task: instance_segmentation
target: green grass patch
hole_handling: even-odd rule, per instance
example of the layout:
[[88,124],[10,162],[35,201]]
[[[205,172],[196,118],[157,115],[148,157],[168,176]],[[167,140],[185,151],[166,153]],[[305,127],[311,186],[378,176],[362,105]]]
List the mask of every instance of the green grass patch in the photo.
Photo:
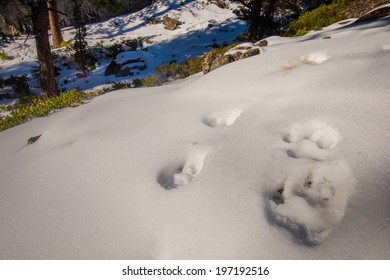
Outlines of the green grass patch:
[[163,85],[160,79],[157,75],[153,74],[150,75],[146,77],[142,80],[142,85],[145,87],[155,87]]
[[6,54],[4,50],[3,49],[0,53],[0,60],[3,62],[10,60],[14,59],[13,58],[13,57],[7,54]]
[[351,0],[335,0],[330,4],[326,5],[324,4],[317,8],[311,11],[304,12],[297,20],[292,22],[288,25],[288,29],[287,36],[301,36],[307,33],[312,30],[320,30],[324,27],[328,26],[334,23],[345,19],[345,16],[343,12]]
[[0,118],[0,131],[2,131],[10,128],[27,122],[37,117],[41,117],[49,115],[49,113],[56,109],[58,109],[77,106],[83,103],[83,100],[90,99],[105,92],[99,91],[81,92],[75,89],[72,90],[64,93],[63,92],[60,96],[51,98],[38,97],[34,98],[31,104],[23,106],[19,106],[17,109],[12,110],[10,114],[4,117]]

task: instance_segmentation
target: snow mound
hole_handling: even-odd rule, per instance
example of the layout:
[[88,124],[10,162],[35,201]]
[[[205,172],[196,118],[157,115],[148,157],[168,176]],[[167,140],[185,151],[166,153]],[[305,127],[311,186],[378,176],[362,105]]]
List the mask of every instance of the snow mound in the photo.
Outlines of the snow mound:
[[306,158],[313,159],[319,161],[324,161],[328,158],[329,154],[328,150],[321,149],[313,142],[309,140],[305,139],[301,140],[303,141],[299,141],[296,145],[287,150],[287,155],[294,158]]
[[311,53],[307,55],[302,56],[300,59],[304,64],[311,65],[317,65],[321,64],[329,59],[330,57],[328,54],[319,52],[314,52],[316,53]]
[[238,109],[232,109],[234,110],[230,110],[219,112],[215,112],[207,114],[203,119],[203,123],[211,127],[222,126],[230,126],[234,124],[240,115],[241,115],[242,111]]
[[390,49],[390,42],[389,44],[385,44],[381,46],[381,49],[384,51],[389,51]]
[[305,172],[291,174],[269,202],[269,208],[276,224],[290,230],[301,242],[311,245],[315,245],[321,243],[329,234],[335,225],[340,222],[343,217],[348,200],[354,184],[354,180],[350,169],[347,163],[343,161],[336,161],[328,163],[319,163]]

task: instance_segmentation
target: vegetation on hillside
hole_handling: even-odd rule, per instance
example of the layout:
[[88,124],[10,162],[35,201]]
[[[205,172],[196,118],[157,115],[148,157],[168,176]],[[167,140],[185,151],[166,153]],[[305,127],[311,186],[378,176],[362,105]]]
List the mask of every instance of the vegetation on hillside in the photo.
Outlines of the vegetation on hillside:
[[302,14],[297,20],[293,21],[288,25],[288,29],[287,36],[301,36],[307,33],[312,30],[319,30],[334,23],[345,19],[344,11],[348,5],[352,0],[335,0],[330,4],[326,5],[324,4],[317,8],[311,11],[307,11]]
[[3,117],[0,117],[0,131],[22,124],[31,120],[37,117],[42,117],[48,115],[55,110],[63,108],[71,107],[75,107],[82,104],[83,100],[92,98],[94,96],[104,93],[104,91],[81,92],[75,89],[65,93],[63,93],[59,96],[55,97],[48,97],[42,96],[33,98],[31,102],[27,105],[19,105],[14,109],[9,112],[9,114]]

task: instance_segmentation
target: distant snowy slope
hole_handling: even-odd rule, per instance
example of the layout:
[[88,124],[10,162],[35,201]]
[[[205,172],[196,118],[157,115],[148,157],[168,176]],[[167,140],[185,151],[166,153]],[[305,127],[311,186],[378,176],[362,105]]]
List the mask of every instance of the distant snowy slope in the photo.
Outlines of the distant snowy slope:
[[[104,95],[85,105],[50,115],[0,133],[0,259],[290,259],[388,259],[390,255],[390,174],[390,126],[389,66],[390,58],[390,17],[372,22],[343,25],[337,24],[299,38],[267,37],[269,45],[257,56],[226,65],[206,75],[199,74],[174,84],[153,88],[122,90]],[[28,138],[43,134],[35,143],[27,145]]]
[[[127,39],[142,38],[147,49],[148,56],[152,58],[148,60],[147,69],[133,76],[117,78],[113,76],[104,77],[104,72],[110,61],[106,59],[98,63],[97,69],[93,71],[85,78],[77,78],[75,69],[67,69],[69,66],[57,65],[60,70],[58,79],[58,87],[69,89],[76,87],[84,90],[108,84],[122,80],[131,80],[135,78],[141,78],[153,72],[155,67],[171,61],[181,61],[187,58],[199,56],[218,45],[231,44],[238,34],[246,30],[247,24],[236,17],[232,10],[236,5],[232,4],[230,9],[222,9],[215,5],[202,0],[190,0],[186,1],[174,0],[165,0],[147,7],[140,11],[132,14],[116,17],[104,22],[87,25],[87,42],[91,48],[99,42],[105,46],[109,46]],[[31,75],[32,67],[38,67],[35,43],[33,38],[20,37],[3,48],[6,53],[14,57],[11,61],[0,62],[1,71],[0,77],[5,77],[24,74]],[[173,31],[165,29],[161,19],[166,15],[176,19],[180,22],[179,27]],[[64,28],[63,33],[65,41],[74,40],[74,28]],[[157,19],[158,24],[151,24],[149,19]],[[59,50],[53,52],[59,54]],[[31,81],[32,85],[37,84]]]

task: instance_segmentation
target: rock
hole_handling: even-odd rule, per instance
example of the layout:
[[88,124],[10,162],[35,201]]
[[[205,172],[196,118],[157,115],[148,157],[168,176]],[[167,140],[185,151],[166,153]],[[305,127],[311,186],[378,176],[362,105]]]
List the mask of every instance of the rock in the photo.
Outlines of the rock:
[[5,86],[2,88],[0,88],[0,99],[10,99],[17,98],[17,94],[14,89],[10,86]]
[[204,58],[202,64],[202,70],[204,74],[206,74],[210,72],[210,68],[213,60],[215,59],[215,55],[213,53],[209,52],[204,56]]
[[251,49],[245,52],[240,56],[239,60],[247,58],[253,56],[260,54],[260,52],[259,48],[255,48]]
[[105,76],[111,75],[115,75],[115,77],[124,77],[134,75],[133,70],[137,70],[141,71],[145,70],[147,66],[144,57],[142,56],[142,52],[138,51],[132,51],[128,52],[123,52],[117,55],[116,58],[112,60],[108,66],[105,71]]
[[211,0],[211,3],[213,3],[219,7],[219,8],[224,9],[228,9],[229,7],[229,5],[223,0]]
[[147,18],[146,22],[148,23],[146,24],[155,25],[161,23],[161,20],[159,18],[149,17],[151,18]]
[[380,7],[369,12],[360,17],[359,19],[355,21],[355,23],[362,22],[370,21],[375,20],[380,18],[385,17],[390,15],[390,6],[382,6],[384,7]]
[[121,68],[121,70],[114,76],[119,77],[125,77],[134,75],[134,74],[133,70],[137,70],[142,71],[146,69],[146,64],[144,63],[143,63],[136,65],[128,66]]
[[210,52],[205,55],[205,57],[202,66],[203,73],[206,74],[222,66],[232,62],[236,60],[234,58],[232,55],[228,54],[229,55],[220,54],[216,55]]
[[33,144],[34,143],[40,138],[42,134],[40,134],[40,135],[32,137],[29,138],[27,142],[27,145]]
[[232,55],[235,61],[239,60],[243,53],[242,51],[238,50],[234,51],[231,51],[225,54],[227,54]]
[[207,53],[204,57],[202,64],[202,68],[204,75],[226,64],[260,54],[260,48],[255,46],[251,43],[248,42],[238,45],[224,53],[216,54],[212,52]]
[[212,71],[222,66],[232,62],[234,61],[234,59],[232,55],[223,55],[218,57],[217,57],[212,63],[210,67],[210,71]]
[[170,17],[166,14],[163,18],[163,23],[165,27],[165,29],[170,30],[174,30],[178,28],[179,22],[178,20]]
[[378,7],[385,4],[389,3],[389,1],[387,0],[355,0],[353,1],[348,1],[349,3],[343,12],[345,18],[348,19],[354,18],[358,18],[362,16],[369,11]]
[[257,46],[262,47],[266,47],[268,44],[267,40],[263,39],[265,40],[261,40],[255,43],[254,45]]

